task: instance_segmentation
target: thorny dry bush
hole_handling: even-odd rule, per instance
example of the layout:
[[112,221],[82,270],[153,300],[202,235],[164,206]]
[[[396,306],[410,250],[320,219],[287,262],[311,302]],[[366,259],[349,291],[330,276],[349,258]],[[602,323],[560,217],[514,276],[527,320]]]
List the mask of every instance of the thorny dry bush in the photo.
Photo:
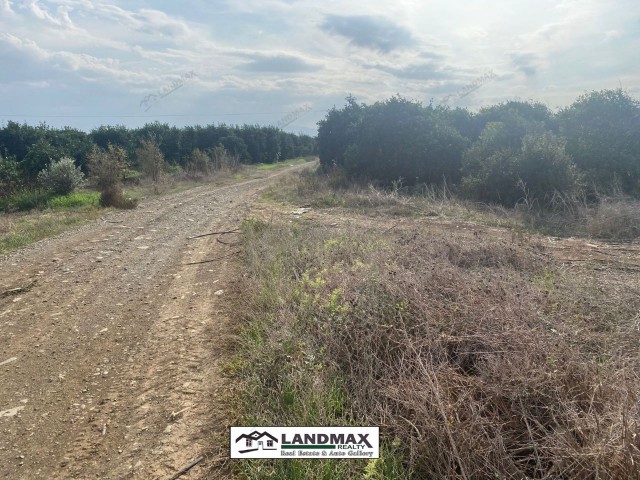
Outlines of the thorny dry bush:
[[587,217],[586,228],[588,234],[595,237],[611,239],[623,239],[630,240],[640,238],[640,201],[626,198],[613,198],[603,200],[590,216]]
[[[552,264],[541,245],[519,245],[496,239],[464,237],[457,233],[431,233],[418,227],[402,231],[347,230],[336,234],[318,226],[272,225],[252,221],[245,226],[245,256],[249,273],[243,290],[256,292],[247,310],[248,325],[243,356],[253,359],[243,367],[251,419],[276,424],[350,424],[381,425],[384,441],[383,458],[356,471],[353,463],[338,475],[371,478],[639,478],[640,454],[639,395],[640,285],[628,272],[563,271]],[[314,467],[304,473],[320,479],[323,469]]]

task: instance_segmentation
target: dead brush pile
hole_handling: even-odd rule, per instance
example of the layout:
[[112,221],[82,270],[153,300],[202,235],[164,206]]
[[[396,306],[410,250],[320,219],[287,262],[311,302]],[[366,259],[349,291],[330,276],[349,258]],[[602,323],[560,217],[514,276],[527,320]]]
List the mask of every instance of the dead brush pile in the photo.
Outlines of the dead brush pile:
[[587,217],[586,227],[587,233],[592,236],[601,238],[623,240],[632,240],[640,237],[640,202],[629,198],[610,198],[602,200],[599,206]]
[[[360,424],[381,426],[385,442],[382,459],[364,465],[352,462],[339,476],[379,478],[639,478],[640,446],[638,315],[640,304],[637,285],[615,290],[622,296],[613,299],[607,287],[595,288],[598,279],[565,274],[549,263],[540,246],[519,246],[504,241],[465,237],[456,233],[428,233],[419,229],[398,232],[348,231],[337,234],[318,227],[274,226],[256,222],[246,225],[245,257],[253,276],[246,278],[245,290],[256,292],[247,314],[250,323],[244,347],[254,361],[244,366],[253,419],[274,424]],[[320,478],[323,468],[304,471],[311,478]]]

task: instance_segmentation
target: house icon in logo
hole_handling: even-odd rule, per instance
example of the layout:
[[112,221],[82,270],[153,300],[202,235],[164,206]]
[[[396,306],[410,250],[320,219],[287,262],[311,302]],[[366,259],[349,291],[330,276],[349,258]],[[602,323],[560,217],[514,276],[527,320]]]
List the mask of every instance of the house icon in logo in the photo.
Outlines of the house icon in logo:
[[240,453],[246,453],[261,450],[277,450],[273,443],[278,443],[278,440],[267,432],[261,432],[255,431],[249,434],[242,434],[234,441],[237,443],[242,440],[244,440],[246,449],[237,451]]

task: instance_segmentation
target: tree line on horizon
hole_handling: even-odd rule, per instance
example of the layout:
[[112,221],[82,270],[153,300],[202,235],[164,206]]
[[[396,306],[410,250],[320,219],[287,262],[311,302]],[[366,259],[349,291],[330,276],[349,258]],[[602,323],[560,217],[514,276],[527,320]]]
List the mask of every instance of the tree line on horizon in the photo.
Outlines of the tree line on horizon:
[[211,152],[222,147],[230,155],[247,164],[268,163],[314,154],[316,149],[315,138],[308,135],[289,133],[272,126],[215,124],[177,127],[157,122],[147,124],[139,128],[129,128],[123,125],[101,126],[88,132],[69,127],[54,128],[42,123],[36,126],[10,121],[0,128],[0,196],[10,194],[18,189],[37,184],[39,174],[53,163],[65,158],[71,158],[82,171],[87,172],[89,155],[96,147],[106,152],[110,145],[120,148],[125,152],[129,169],[140,169],[137,153],[146,141],[154,140],[168,165],[186,169],[195,152]]
[[478,112],[444,106],[426,105],[397,96],[367,106],[349,95],[343,108],[332,108],[319,123],[317,142],[321,165],[324,169],[339,168],[352,180],[398,185],[440,184],[444,181],[458,193],[474,200],[511,206],[524,201],[544,207],[558,197],[589,198],[617,194],[640,197],[640,102],[621,89],[596,91],[581,95],[570,105],[555,112],[543,103],[528,101],[509,101],[481,108]]

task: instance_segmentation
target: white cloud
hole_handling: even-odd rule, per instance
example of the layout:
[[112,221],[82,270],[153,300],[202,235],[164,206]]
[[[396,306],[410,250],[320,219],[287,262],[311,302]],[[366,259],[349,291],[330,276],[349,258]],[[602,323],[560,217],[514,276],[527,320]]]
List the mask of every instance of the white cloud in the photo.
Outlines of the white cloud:
[[[71,91],[121,92],[122,105],[136,109],[141,96],[151,93],[193,69],[199,75],[161,108],[199,109],[207,105],[213,113],[224,106],[242,111],[273,110],[276,104],[298,105],[306,102],[330,106],[351,92],[364,101],[374,101],[396,93],[424,101],[451,93],[490,69],[501,77],[463,99],[470,106],[521,95],[565,105],[583,90],[616,87],[619,79],[629,85],[639,85],[640,73],[633,70],[640,34],[631,21],[640,15],[638,0],[620,0],[615,10],[607,0],[496,0],[490,4],[475,1],[365,0],[319,2],[308,0],[203,0],[126,2],[121,0],[0,0],[0,48],[6,68],[0,74],[0,85],[11,85],[10,102],[37,107],[30,96],[36,85],[51,93],[51,103],[65,109]],[[89,97],[78,103],[84,115],[96,111],[97,99]],[[306,119],[312,127],[316,119]],[[110,102],[108,109],[120,104]]]
[[21,7],[28,10],[31,14],[37,18],[58,26],[73,27],[73,24],[68,15],[66,8],[62,6],[58,8],[57,15],[51,14],[47,9],[42,7],[37,0],[30,0],[25,2],[25,4]]
[[0,11],[3,11],[7,13],[13,13],[12,6],[11,8],[12,3],[11,0],[0,0]]

